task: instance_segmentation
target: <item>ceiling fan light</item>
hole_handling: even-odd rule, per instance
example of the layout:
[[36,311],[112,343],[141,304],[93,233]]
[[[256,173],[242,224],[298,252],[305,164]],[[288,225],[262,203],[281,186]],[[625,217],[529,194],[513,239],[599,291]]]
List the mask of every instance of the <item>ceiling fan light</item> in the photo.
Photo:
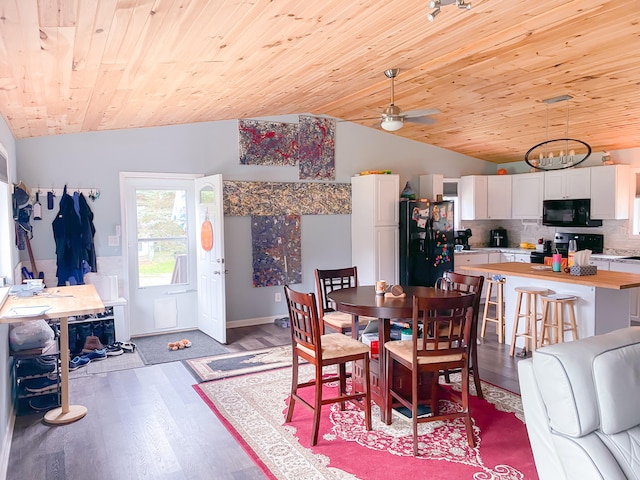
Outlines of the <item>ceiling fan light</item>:
[[472,7],[471,3],[466,3],[463,1],[459,1],[457,4],[458,8],[463,9],[470,10]]
[[381,124],[381,128],[387,131],[396,131],[400,129],[403,125],[403,120],[398,117],[387,117],[382,119]]
[[440,9],[438,6],[437,8],[430,13],[429,13],[427,17],[429,21],[434,21],[435,17],[440,13]]
[[430,0],[429,4],[429,8],[431,9],[435,9],[436,7],[440,7],[441,2],[439,1],[441,0]]

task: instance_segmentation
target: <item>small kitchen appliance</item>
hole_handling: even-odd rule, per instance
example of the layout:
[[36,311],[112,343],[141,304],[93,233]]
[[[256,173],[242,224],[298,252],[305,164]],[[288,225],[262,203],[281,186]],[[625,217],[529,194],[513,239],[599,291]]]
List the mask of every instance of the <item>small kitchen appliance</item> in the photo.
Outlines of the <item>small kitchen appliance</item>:
[[508,240],[507,233],[506,229],[498,228],[500,229],[496,229],[490,230],[490,234],[489,247],[504,247],[508,246]]
[[463,250],[470,250],[469,239],[472,235],[471,229],[467,229],[463,230],[457,230],[455,234],[455,245],[463,245]]

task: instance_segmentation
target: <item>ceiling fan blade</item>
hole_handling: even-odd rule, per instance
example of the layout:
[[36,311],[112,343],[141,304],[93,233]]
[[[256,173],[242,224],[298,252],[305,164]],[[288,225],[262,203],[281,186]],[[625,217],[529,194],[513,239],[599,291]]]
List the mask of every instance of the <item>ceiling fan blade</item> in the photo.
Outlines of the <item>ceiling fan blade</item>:
[[438,114],[442,112],[439,109],[435,108],[431,109],[411,110],[406,112],[402,115],[406,118],[417,117],[421,117],[425,116]]
[[336,121],[341,122],[352,122],[368,120],[375,120],[380,118],[379,114],[378,116],[365,117],[359,118],[339,119]]
[[405,118],[405,121],[408,122],[422,124],[435,124],[436,120],[432,118],[427,116],[422,116],[424,117],[417,117]]

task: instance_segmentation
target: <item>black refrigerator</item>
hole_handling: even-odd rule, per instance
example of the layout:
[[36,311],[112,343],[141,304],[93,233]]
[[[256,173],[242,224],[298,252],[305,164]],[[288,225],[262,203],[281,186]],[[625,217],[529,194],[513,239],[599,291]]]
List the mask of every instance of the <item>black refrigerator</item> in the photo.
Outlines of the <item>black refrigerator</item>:
[[452,201],[433,202],[419,201],[400,201],[400,229],[399,233],[400,249],[400,285],[434,286],[436,281],[443,273],[454,269],[454,206]]

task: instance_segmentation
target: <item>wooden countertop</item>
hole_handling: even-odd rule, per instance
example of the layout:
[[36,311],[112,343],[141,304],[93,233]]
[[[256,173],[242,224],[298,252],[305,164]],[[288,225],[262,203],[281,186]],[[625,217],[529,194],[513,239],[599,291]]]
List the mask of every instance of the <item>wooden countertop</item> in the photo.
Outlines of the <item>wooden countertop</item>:
[[[0,323],[16,323],[36,319],[54,319],[76,315],[83,315],[104,312],[104,305],[92,284],[49,288],[44,289],[41,294],[30,297],[9,296],[0,310]],[[13,307],[29,307],[31,306],[48,306],[49,308],[44,314],[33,317],[12,318],[6,316]]]
[[542,280],[578,284],[600,288],[615,289],[623,289],[640,287],[640,275],[631,273],[600,270],[595,275],[585,276],[575,276],[568,273],[560,272],[554,272],[551,270],[537,270],[531,267],[539,267],[543,265],[538,264],[511,262],[503,262],[503,263],[468,265],[459,265],[458,269],[479,273],[501,274],[509,277],[509,275]]

